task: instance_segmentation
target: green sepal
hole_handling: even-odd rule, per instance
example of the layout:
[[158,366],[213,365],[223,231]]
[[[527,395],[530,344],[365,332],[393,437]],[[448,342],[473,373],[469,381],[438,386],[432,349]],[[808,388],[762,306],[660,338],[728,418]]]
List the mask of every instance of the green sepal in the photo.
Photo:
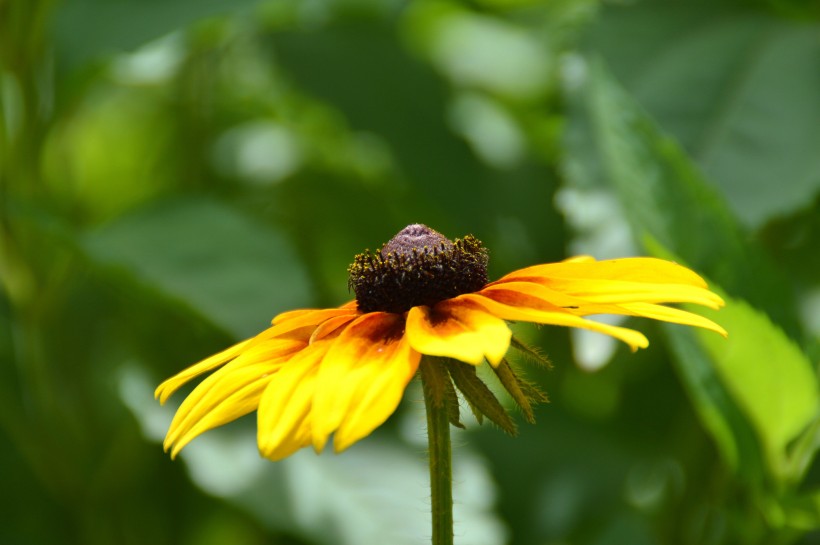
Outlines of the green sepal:
[[481,425],[483,425],[484,419],[484,415],[470,400],[466,400],[469,407],[477,422]]
[[550,360],[536,348],[528,345],[513,336],[510,342],[510,346],[518,351],[529,360],[548,369],[552,369],[552,364]]
[[504,358],[497,367],[492,367],[501,384],[510,395],[513,400],[521,410],[526,420],[530,423],[535,423],[535,419],[533,410],[533,406],[539,403],[543,403],[548,401],[546,394],[541,391],[536,385],[520,377],[513,369],[509,362]]
[[448,418],[451,424],[452,425],[461,429],[465,429],[465,425],[460,421],[460,406],[457,393],[450,376],[442,368],[442,374],[444,374],[446,378],[445,383],[445,401],[447,404],[447,410]]
[[517,435],[517,427],[509,415],[495,396],[481,379],[476,375],[476,368],[472,365],[456,360],[450,359],[447,368],[456,386],[470,406],[479,422],[483,422],[478,414],[485,416],[507,433],[513,436]]
[[420,374],[423,387],[434,404],[437,408],[445,407],[450,424],[462,429],[466,428],[460,419],[459,401],[452,381],[442,361],[431,361],[430,364],[420,365]]

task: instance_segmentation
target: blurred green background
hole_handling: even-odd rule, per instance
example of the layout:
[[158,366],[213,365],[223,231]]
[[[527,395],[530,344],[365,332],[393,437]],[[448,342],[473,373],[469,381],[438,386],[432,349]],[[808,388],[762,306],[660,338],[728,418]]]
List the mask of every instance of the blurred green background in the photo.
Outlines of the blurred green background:
[[456,541],[464,545],[820,544],[820,469],[812,466],[820,435],[817,370],[820,359],[820,4],[802,0],[475,0],[468,2],[417,0],[0,0],[0,544],[420,544],[430,536],[422,404],[415,386],[389,423],[339,457],[305,451],[277,464],[258,459],[252,416],[200,437],[173,463],[159,445],[180,395],[162,408],[151,398],[155,384],[193,362],[265,327],[274,314],[293,308],[338,305],[348,300],[346,269],[356,252],[377,247],[408,223],[424,222],[451,237],[474,233],[491,249],[491,275],[588,252],[597,256],[658,255],[692,265],[726,296],[728,307],[713,317],[729,330],[731,338],[639,321],[626,322],[648,333],[653,345],[635,355],[603,338],[552,327],[517,327],[519,334],[549,354],[555,369],[529,371],[552,398],[515,439],[475,421],[455,437]]

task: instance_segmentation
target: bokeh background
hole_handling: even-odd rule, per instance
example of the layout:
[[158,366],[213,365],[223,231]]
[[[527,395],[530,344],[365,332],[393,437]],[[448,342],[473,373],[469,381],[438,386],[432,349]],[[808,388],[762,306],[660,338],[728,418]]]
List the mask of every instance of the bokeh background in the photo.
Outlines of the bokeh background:
[[492,277],[519,267],[588,252],[601,258],[657,254],[699,270],[727,299],[728,307],[712,317],[729,329],[731,338],[631,320],[652,339],[650,348],[635,354],[599,336],[550,327],[515,327],[522,337],[544,349],[555,368],[529,371],[551,398],[515,439],[474,422],[456,436],[456,540],[463,545],[820,544],[820,473],[812,466],[819,436],[817,365],[820,360],[820,4],[802,0],[472,0],[0,0],[0,544],[397,545],[424,543],[430,534],[423,409],[416,386],[389,423],[339,457],[305,451],[277,464],[260,460],[255,449],[253,415],[200,437],[173,463],[159,445],[181,394],[162,408],[151,397],[157,382],[216,350],[262,329],[277,312],[300,307],[335,306],[348,300],[346,267],[362,248],[376,248],[408,223],[423,222],[454,238],[472,232],[490,248]]

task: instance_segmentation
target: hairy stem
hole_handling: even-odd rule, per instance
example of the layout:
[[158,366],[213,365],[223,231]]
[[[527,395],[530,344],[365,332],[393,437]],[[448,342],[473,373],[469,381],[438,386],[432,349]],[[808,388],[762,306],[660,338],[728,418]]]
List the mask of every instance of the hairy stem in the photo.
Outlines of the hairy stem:
[[[423,387],[427,419],[427,431],[428,437],[432,508],[432,545],[453,545],[452,488],[452,467],[450,434],[447,401],[445,397],[436,395],[435,389],[429,380],[424,380],[425,375],[436,374],[422,368]],[[437,363],[426,358],[422,362],[422,366],[433,366]]]

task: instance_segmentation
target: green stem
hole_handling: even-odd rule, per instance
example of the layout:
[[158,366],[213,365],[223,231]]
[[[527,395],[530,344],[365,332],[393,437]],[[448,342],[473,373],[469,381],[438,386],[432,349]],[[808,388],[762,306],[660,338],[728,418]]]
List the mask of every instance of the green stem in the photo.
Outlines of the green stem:
[[[446,398],[436,395],[433,388],[425,380],[423,388],[427,419],[427,431],[428,437],[432,508],[432,545],[453,545],[452,488],[452,466],[450,432]],[[432,362],[423,361],[422,365],[436,365]]]

